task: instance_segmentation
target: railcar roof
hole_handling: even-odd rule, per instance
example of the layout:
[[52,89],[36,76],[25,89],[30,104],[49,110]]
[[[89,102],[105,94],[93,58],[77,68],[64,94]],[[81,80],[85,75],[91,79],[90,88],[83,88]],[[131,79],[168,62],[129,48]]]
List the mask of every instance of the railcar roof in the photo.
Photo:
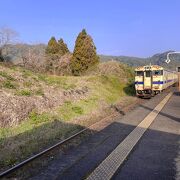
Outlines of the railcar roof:
[[164,68],[164,67],[157,65],[147,65],[145,66],[140,66],[136,68],[135,67],[135,71],[139,71],[152,70],[162,70],[173,73],[178,73],[175,71],[169,70]]
[[161,66],[157,65],[147,65],[145,66],[140,66],[136,68],[135,67],[135,71],[139,71],[152,70],[161,70],[165,69]]

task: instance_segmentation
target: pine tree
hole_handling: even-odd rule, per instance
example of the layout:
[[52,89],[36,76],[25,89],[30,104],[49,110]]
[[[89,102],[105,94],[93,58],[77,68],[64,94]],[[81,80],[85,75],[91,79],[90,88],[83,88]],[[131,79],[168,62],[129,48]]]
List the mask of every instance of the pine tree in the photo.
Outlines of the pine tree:
[[45,52],[46,52],[47,55],[50,55],[57,54],[59,50],[59,46],[55,38],[56,37],[51,37],[51,38],[48,43],[48,45]]
[[75,46],[73,54],[73,57],[71,61],[71,65],[72,73],[75,75],[79,75],[85,71],[90,67],[94,65],[99,62],[99,57],[98,57],[96,52],[96,48],[90,35],[87,34],[85,29],[83,29],[82,32],[80,32],[76,40]]

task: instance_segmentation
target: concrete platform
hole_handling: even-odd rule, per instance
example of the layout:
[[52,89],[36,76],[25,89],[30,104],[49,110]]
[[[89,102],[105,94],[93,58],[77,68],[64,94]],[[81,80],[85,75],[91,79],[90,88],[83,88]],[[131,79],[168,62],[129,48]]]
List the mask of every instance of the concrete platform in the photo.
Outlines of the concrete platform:
[[[119,168],[119,169],[114,176],[113,180],[121,179],[125,180],[127,179],[140,180],[149,179],[153,180],[176,179],[180,180],[180,93],[175,91],[169,102],[165,106],[159,114],[153,123],[144,135],[135,149],[130,155],[127,161],[124,162],[123,166]],[[141,106],[145,109],[149,109],[146,105]]]

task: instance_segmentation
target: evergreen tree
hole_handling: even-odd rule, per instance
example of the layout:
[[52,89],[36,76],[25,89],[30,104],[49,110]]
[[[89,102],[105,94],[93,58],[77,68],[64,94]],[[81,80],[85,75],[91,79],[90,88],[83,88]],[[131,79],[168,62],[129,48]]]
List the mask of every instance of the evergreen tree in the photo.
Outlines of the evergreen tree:
[[56,68],[58,67],[59,61],[63,60],[61,58],[61,57],[68,53],[70,53],[70,52],[67,47],[68,46],[64,43],[63,39],[61,39],[57,42],[55,38],[56,37],[51,37],[51,38],[48,43],[47,47],[45,51],[46,55],[46,70],[50,72],[53,72],[54,73]]
[[65,44],[62,38],[59,40],[58,39],[59,50],[58,54],[61,56],[65,55],[65,54],[70,52],[67,46],[67,44]]
[[57,54],[59,50],[59,46],[55,38],[56,37],[51,37],[51,38],[48,43],[48,45],[45,52],[46,52],[47,55],[50,55]]
[[79,75],[85,71],[90,67],[94,65],[99,62],[99,57],[98,57],[96,52],[96,48],[91,37],[87,34],[85,29],[83,29],[82,32],[80,32],[76,40],[75,45],[74,51],[73,54],[73,58],[72,58],[70,66],[71,66],[72,72],[75,75]]
[[55,62],[58,58],[57,54],[59,50],[59,47],[57,42],[55,38],[56,37],[51,37],[51,39],[49,41],[47,46],[45,50],[46,56],[46,70],[50,72],[54,72],[54,66],[56,62]]

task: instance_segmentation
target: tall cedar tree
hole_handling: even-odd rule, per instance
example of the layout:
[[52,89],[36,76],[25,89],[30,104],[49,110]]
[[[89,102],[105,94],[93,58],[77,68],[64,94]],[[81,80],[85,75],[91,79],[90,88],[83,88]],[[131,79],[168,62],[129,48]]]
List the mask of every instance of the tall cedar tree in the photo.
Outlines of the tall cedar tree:
[[73,54],[73,58],[72,58],[70,66],[71,66],[72,72],[75,75],[79,75],[86,71],[89,67],[93,66],[97,63],[99,62],[99,57],[98,57],[96,52],[96,48],[90,35],[87,34],[85,29],[83,29],[82,32],[80,32],[76,40],[75,47]]
[[54,66],[56,62],[54,62],[58,59],[58,55],[57,54],[59,50],[59,46],[55,38],[56,37],[51,37],[51,39],[49,41],[45,51],[46,55],[46,70],[50,72],[54,72]]
[[66,44],[64,43],[63,39],[61,39],[57,42],[55,38],[56,37],[51,37],[51,38],[48,43],[48,45],[45,51],[46,55],[47,55],[46,58],[46,70],[51,72],[52,70],[54,73],[54,68],[57,67],[58,63],[58,61],[61,57],[67,53],[71,52],[68,49]]
[[49,55],[57,54],[59,50],[59,46],[55,38],[56,37],[51,37],[51,38],[48,43],[48,45],[46,49],[46,54]]
[[62,38],[59,40],[58,41],[59,49],[58,54],[61,56],[65,55],[66,53],[70,53],[69,48],[68,50],[67,44],[65,44]]

